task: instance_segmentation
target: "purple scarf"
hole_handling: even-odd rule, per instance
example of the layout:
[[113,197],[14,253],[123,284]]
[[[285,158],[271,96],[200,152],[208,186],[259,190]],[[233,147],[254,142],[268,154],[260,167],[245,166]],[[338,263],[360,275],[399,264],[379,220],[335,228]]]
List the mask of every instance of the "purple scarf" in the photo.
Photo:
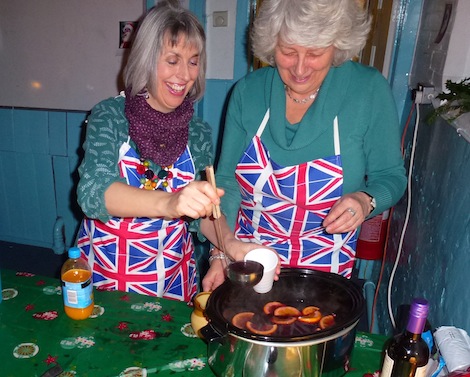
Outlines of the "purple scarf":
[[140,93],[134,97],[130,97],[130,93],[126,90],[125,110],[125,114],[129,122],[129,134],[132,140],[136,143],[142,158],[151,160],[161,166],[168,166],[174,163],[186,148],[188,142],[189,126],[189,122],[193,116],[194,110],[192,101],[185,99],[181,105],[173,111],[169,113],[162,113],[152,108],[147,102],[145,96]]

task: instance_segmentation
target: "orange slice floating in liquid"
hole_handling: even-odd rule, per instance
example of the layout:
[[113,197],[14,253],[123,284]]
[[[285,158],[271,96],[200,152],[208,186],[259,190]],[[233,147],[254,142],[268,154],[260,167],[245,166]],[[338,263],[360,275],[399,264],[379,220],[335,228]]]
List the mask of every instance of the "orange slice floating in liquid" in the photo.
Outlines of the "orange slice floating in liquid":
[[251,320],[253,318],[254,314],[253,312],[240,312],[233,316],[232,320],[232,324],[237,327],[243,330],[247,328],[246,326],[247,322]]
[[323,317],[322,317],[319,323],[319,325],[321,329],[325,329],[333,325],[334,325],[335,321],[334,315],[327,315]]
[[289,325],[293,323],[297,320],[298,317],[290,316],[291,317],[278,316],[274,316],[271,318],[271,322],[275,324],[284,325]]
[[321,312],[318,310],[312,312],[308,310],[306,315],[303,310],[302,313],[304,315],[302,315],[298,317],[298,320],[304,323],[306,323],[313,324],[318,322],[321,320],[322,316]]
[[274,316],[281,317],[297,317],[301,315],[302,314],[297,308],[290,306],[283,306],[277,308],[273,311]]
[[258,325],[250,321],[246,321],[246,328],[253,333],[260,335],[270,335],[274,333],[277,329],[278,328],[277,324],[271,324],[265,323],[267,324]]
[[283,303],[276,301],[272,301],[267,303],[266,303],[263,308],[263,312],[267,315],[271,315],[273,314],[275,309],[285,306]]
[[319,307],[313,306],[308,306],[303,309],[302,310],[302,315],[307,316],[315,312],[320,310]]

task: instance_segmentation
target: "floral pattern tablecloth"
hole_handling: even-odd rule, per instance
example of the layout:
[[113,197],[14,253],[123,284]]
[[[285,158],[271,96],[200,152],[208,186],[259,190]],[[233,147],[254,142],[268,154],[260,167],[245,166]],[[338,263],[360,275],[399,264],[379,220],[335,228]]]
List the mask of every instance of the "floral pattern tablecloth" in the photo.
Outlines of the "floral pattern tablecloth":
[[[40,377],[48,370],[58,365],[63,371],[59,377],[135,377],[140,376],[209,377],[214,375],[207,363],[207,348],[205,343],[194,334],[190,324],[191,307],[183,302],[115,291],[109,292],[95,290],[95,306],[93,314],[86,320],[76,321],[67,317],[64,311],[59,280],[22,272],[1,270],[3,300],[0,304],[0,377]],[[370,377],[379,375],[383,347],[386,336],[357,332],[350,368],[345,377]]]
[[182,302],[122,292],[107,292],[95,290],[95,306],[93,314],[87,320],[75,321],[65,315],[59,280],[26,273],[1,270],[3,300],[0,304],[0,363],[1,377],[26,377],[41,376],[48,370],[59,365],[63,371],[60,377],[100,377],[141,376],[206,377],[214,375],[207,364],[207,348],[205,343],[194,334],[190,324],[191,307]]

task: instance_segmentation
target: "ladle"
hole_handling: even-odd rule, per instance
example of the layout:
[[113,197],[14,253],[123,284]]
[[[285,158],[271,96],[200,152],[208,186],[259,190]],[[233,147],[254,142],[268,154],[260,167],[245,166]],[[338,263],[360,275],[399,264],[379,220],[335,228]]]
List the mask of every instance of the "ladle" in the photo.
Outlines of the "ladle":
[[[228,257],[224,257],[222,260],[226,267],[227,276],[233,283],[248,286],[254,286],[262,279],[264,267],[261,263],[254,261],[239,261],[231,262]],[[219,250],[225,255],[225,249],[220,221],[221,213],[220,206],[214,205],[213,215],[215,231]],[[206,178],[215,190],[216,188],[215,174],[214,171],[213,166],[206,166]]]
[[263,274],[263,266],[261,263],[254,261],[234,261],[236,262],[229,263],[227,267],[227,276],[233,283],[248,286],[253,286],[260,282],[262,278]]

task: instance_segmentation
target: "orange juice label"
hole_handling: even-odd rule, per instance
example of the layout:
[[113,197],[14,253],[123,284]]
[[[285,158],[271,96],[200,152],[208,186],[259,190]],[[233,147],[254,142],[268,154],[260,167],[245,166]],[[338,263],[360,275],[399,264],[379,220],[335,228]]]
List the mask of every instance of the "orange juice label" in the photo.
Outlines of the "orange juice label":
[[81,271],[83,277],[83,272],[87,272],[88,279],[84,281],[80,282],[72,282],[68,280],[76,280],[77,275],[76,270],[71,270],[66,272],[62,278],[62,287],[63,291],[64,305],[71,308],[75,308],[82,309],[87,307],[93,303],[93,286],[92,284],[91,273],[87,271]]

